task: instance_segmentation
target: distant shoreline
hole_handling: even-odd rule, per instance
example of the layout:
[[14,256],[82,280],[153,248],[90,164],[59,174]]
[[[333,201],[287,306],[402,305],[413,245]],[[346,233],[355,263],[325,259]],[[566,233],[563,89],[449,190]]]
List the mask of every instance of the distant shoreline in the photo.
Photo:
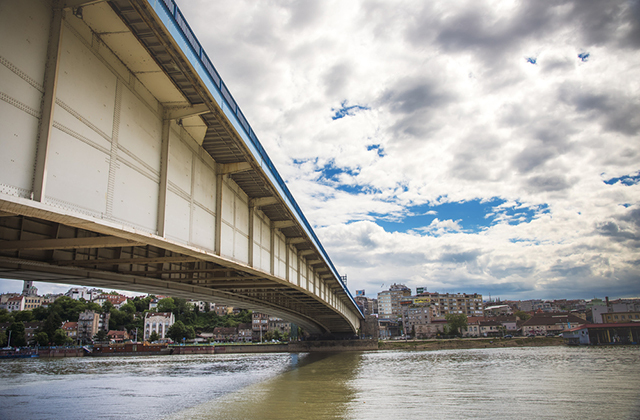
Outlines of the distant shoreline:
[[472,349],[514,347],[531,347],[554,346],[561,346],[566,345],[563,337],[537,337],[533,338],[525,337],[515,337],[510,339],[496,338],[467,338],[445,339],[413,340],[389,340],[379,341],[378,350],[434,350],[457,349]]

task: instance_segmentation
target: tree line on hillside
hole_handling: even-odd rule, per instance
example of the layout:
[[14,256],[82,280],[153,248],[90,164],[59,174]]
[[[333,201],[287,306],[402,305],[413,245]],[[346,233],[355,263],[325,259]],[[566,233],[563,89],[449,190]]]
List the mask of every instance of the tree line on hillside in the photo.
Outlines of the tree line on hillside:
[[[109,330],[125,330],[131,332],[139,330],[141,335],[144,328],[144,313],[149,312],[170,312],[174,314],[175,322],[172,335],[194,339],[197,332],[212,332],[215,327],[236,327],[241,323],[251,323],[251,311],[242,310],[239,314],[231,314],[220,316],[213,311],[206,310],[201,312],[198,307],[188,303],[184,298],[164,298],[159,300],[157,308],[150,311],[149,304],[155,296],[137,297],[131,299],[119,309],[115,308],[111,302],[106,300],[102,306],[94,302],[88,302],[83,299],[75,300],[66,296],[57,299],[47,307],[39,307],[32,310],[9,312],[4,309],[0,309],[0,323],[10,323],[9,329],[0,335],[0,347],[9,345],[17,347],[36,344],[43,345],[63,345],[74,344],[72,340],[61,327],[64,321],[77,322],[80,314],[86,310],[92,310],[98,313],[110,312],[109,325]],[[24,322],[44,322],[36,331],[33,343],[26,343]],[[11,331],[11,343],[8,343],[9,331]]]

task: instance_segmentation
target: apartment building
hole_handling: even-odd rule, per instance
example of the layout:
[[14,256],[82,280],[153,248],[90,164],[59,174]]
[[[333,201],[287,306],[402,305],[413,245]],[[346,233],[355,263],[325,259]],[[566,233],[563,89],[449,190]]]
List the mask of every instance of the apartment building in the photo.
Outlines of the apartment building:
[[384,291],[378,293],[378,312],[379,318],[389,319],[395,321],[402,317],[402,311],[400,302],[404,300],[407,297],[411,296],[411,290],[403,284],[394,284],[390,286],[388,290]]
[[435,308],[438,316],[444,316],[448,314],[464,314],[468,316],[483,316],[484,313],[483,308],[482,295],[476,293],[472,294],[461,293],[453,294],[441,294],[437,292],[432,293],[426,292],[416,296],[428,300]]

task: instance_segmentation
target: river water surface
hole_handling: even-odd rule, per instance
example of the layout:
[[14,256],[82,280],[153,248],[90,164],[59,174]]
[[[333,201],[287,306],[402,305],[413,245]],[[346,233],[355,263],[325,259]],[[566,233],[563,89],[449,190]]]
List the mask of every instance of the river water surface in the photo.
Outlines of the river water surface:
[[351,352],[332,354],[281,354],[170,356],[0,360],[0,419],[164,418],[169,419],[506,419],[640,419],[640,347],[557,347],[460,350]]

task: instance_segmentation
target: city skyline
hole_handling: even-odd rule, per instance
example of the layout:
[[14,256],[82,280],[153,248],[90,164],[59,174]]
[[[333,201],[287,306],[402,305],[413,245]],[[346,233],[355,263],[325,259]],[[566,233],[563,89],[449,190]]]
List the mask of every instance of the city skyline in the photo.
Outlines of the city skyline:
[[[564,299],[569,300],[585,299],[583,300],[599,299],[603,300],[608,297],[611,300],[630,298],[638,298],[638,296],[616,296],[607,294],[600,296],[585,297],[571,296],[562,296],[546,298],[534,298],[512,299],[501,296],[487,295],[477,292],[464,290],[456,291],[443,290],[423,290],[426,292],[431,292],[443,294],[465,294],[470,295],[477,293],[483,296],[483,302],[501,300],[501,301],[514,300],[560,300]],[[131,297],[153,294],[149,293],[134,292],[106,287],[100,287],[42,282],[34,281],[34,285],[38,290],[38,295],[53,294],[65,294],[69,289],[77,287],[84,287],[88,289],[101,289],[105,292],[115,291],[126,296]],[[23,289],[23,280],[5,279],[0,279],[0,294],[7,293],[21,293]],[[388,290],[393,283],[384,285],[385,288],[370,292],[366,291],[365,296],[369,298],[377,298],[378,293]],[[410,287],[412,295],[419,294],[415,287]],[[356,298],[356,289],[350,289],[352,296]],[[417,286],[418,289],[424,286]],[[396,283],[400,285],[403,283]]]

